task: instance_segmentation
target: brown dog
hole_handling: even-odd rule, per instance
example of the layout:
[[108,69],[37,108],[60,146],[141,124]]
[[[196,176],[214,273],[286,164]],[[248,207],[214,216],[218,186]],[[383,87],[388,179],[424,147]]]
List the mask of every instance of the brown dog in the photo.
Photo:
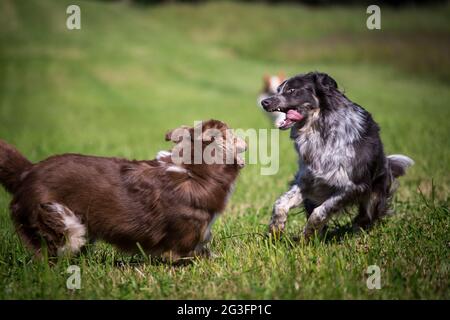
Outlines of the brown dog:
[[[127,251],[136,251],[139,244],[144,251],[153,255],[169,256],[173,259],[205,253],[204,244],[210,239],[210,227],[216,215],[223,211],[235,180],[243,163],[238,154],[246,150],[245,142],[232,134],[225,123],[215,120],[209,120],[199,127],[193,128],[182,127],[167,134],[166,139],[177,143],[174,148],[181,146],[191,148],[182,150],[194,151],[194,144],[200,145],[200,151],[214,143],[234,160],[226,162],[207,164],[203,161],[199,163],[174,163],[171,152],[160,152],[156,160],[142,161],[68,154],[54,156],[33,165],[11,146],[0,140],[0,182],[13,196],[10,208],[17,231],[28,246],[39,255],[44,243],[50,256],[64,253],[75,254],[89,241],[97,239],[103,240]],[[190,152],[189,160],[193,160],[195,152]],[[233,142],[227,146],[224,140]],[[216,134],[207,134],[213,129]]]

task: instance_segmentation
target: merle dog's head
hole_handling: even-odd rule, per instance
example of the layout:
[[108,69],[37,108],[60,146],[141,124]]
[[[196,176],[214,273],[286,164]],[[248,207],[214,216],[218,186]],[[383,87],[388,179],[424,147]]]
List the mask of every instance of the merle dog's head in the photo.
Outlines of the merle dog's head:
[[283,82],[278,88],[276,94],[261,101],[261,105],[266,111],[271,112],[277,111],[286,113],[286,119],[280,124],[279,128],[284,130],[289,128],[298,123],[301,125],[307,122],[308,118],[320,111],[320,108],[324,107],[323,98],[337,90],[337,85],[336,81],[326,74],[317,72],[312,73],[297,75]]

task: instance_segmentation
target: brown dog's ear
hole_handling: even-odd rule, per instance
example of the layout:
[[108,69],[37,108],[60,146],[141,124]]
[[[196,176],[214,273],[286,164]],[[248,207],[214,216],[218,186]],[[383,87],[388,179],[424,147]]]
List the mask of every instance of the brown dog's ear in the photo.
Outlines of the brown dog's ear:
[[189,135],[190,137],[191,132],[191,128],[187,126],[181,126],[181,127],[171,130],[170,131],[166,133],[165,138],[166,141],[171,141],[177,143],[179,143],[184,137]]
[[263,81],[265,85],[269,85],[270,83],[270,78],[271,78],[269,74],[265,73],[263,77]]
[[286,75],[284,71],[280,71],[278,74],[278,79],[279,77],[280,82],[282,82],[286,79]]

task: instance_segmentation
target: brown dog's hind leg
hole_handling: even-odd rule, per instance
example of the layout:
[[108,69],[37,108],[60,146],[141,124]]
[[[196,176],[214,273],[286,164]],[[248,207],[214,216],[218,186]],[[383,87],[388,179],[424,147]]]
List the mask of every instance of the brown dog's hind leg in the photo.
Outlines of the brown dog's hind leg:
[[43,237],[47,243],[49,254],[61,256],[62,255],[74,255],[80,252],[80,251],[86,242],[86,229],[79,219],[70,209],[63,205],[55,202],[48,203],[40,204],[40,212],[37,218],[40,222],[41,232]]

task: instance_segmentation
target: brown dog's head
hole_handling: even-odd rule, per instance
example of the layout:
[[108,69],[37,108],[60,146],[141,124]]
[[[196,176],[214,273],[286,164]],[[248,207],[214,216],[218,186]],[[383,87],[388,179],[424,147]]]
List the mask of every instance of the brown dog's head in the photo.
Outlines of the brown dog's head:
[[228,126],[223,122],[211,119],[211,120],[201,122],[194,127],[181,126],[166,133],[166,141],[171,141],[177,144],[172,150],[172,156],[178,156],[181,163],[188,164],[214,164],[237,165],[242,168],[245,164],[243,158],[239,155],[244,152],[247,147],[244,140],[236,136]]

